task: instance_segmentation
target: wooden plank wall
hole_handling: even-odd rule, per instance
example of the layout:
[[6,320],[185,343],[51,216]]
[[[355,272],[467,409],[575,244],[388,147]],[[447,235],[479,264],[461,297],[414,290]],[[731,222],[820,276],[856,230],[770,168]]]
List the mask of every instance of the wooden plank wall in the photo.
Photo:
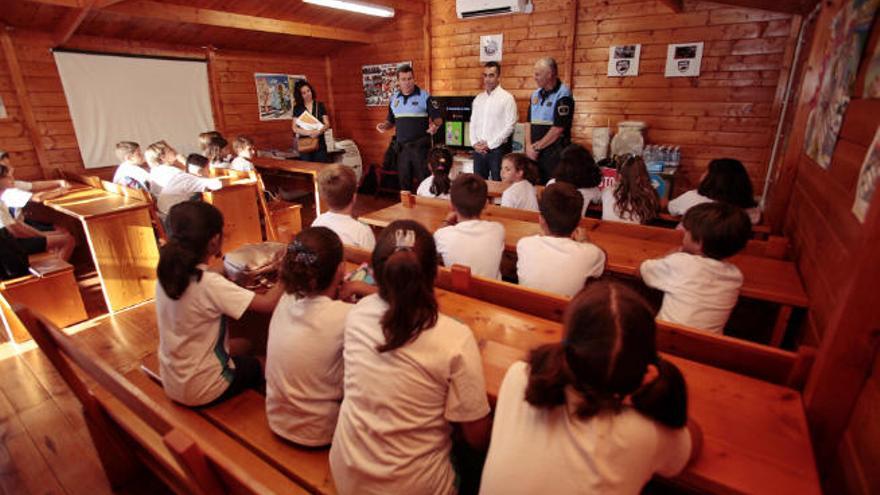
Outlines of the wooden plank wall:
[[[850,288],[864,267],[854,262],[862,246],[879,236],[875,222],[873,227],[861,224],[851,212],[859,170],[880,121],[880,100],[862,98],[859,83],[845,116],[830,168],[826,171],[804,154],[805,130],[813,96],[817,88],[823,55],[829,36],[831,21],[844,2],[838,0],[825,4],[817,20],[817,28],[808,52],[806,69],[799,84],[799,96],[789,140],[779,173],[768,201],[772,208],[785,215],[785,233],[792,242],[799,270],[810,300],[805,343],[820,345],[820,356],[804,398],[816,442],[817,453],[828,493],[877,493],[880,489],[880,473],[876,468],[880,459],[880,429],[876,420],[880,404],[880,362],[877,358],[877,308],[863,307],[858,314],[840,316],[839,307],[846,304]],[[862,59],[861,75],[880,32],[875,21],[872,39]],[[848,424],[841,443],[833,435],[839,424]],[[875,199],[872,210],[875,216],[879,201]]]
[[384,120],[387,114],[387,107],[366,107],[364,97],[361,69],[362,65],[393,63],[408,60],[413,61],[416,83],[423,88],[427,76],[425,64],[422,16],[399,12],[389,28],[377,33],[378,40],[372,44],[342,49],[330,57],[332,74],[332,84],[336,110],[336,115],[331,116],[331,122],[335,128],[335,137],[354,139],[359,148],[364,164],[381,162],[388,144],[393,133],[379,134],[375,129],[376,124]]
[[[521,121],[525,120],[529,94],[534,90],[533,65],[538,57],[550,55],[557,59],[564,82],[571,84],[577,101],[573,140],[590,145],[592,128],[631,119],[648,122],[647,142],[682,145],[684,187],[697,182],[710,159],[725,156],[739,158],[747,165],[758,192],[762,191],[782,91],[794,46],[797,23],[790,15],[720,5],[709,2],[685,0],[683,13],[674,14],[663,2],[648,0],[534,0],[534,14],[457,20],[454,0],[431,0],[433,91],[439,95],[475,94],[480,89],[478,47],[480,34],[504,33],[502,84],[518,98]],[[667,43],[702,41],[706,42],[700,78],[664,78]],[[608,46],[631,43],[642,43],[640,75],[634,78],[607,78]],[[568,76],[569,66],[573,66],[574,78]]]

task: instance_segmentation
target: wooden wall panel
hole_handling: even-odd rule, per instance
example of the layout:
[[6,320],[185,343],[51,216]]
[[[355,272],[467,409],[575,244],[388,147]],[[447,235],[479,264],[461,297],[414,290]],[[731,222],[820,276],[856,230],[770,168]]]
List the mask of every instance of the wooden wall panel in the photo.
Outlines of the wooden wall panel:
[[426,79],[423,48],[424,44],[421,16],[398,12],[394,21],[388,29],[377,34],[378,40],[373,44],[342,49],[330,56],[332,67],[332,82],[336,111],[336,115],[331,116],[335,137],[354,139],[358,146],[365,164],[372,163],[381,163],[386,148],[393,133],[380,134],[375,129],[376,124],[384,120],[387,114],[387,107],[366,107],[364,97],[361,70],[362,65],[400,62],[408,59],[414,63],[414,73],[417,84],[421,86]]
[[[778,111],[774,109],[779,87],[785,83],[795,27],[792,16],[758,10],[728,7],[708,2],[686,0],[683,12],[674,15],[663,2],[639,0],[536,0],[534,14],[459,21],[455,15],[454,0],[432,0],[433,87],[437,95],[474,94],[480,90],[478,47],[480,34],[504,33],[503,85],[518,99],[521,120],[525,120],[528,97],[534,89],[533,65],[538,56],[555,56],[565,83],[571,84],[576,100],[573,140],[590,145],[592,128],[631,119],[648,122],[647,141],[683,146],[683,187],[696,183],[711,159],[724,156],[739,158],[747,165],[758,193],[763,187]],[[668,43],[692,41],[706,42],[700,78],[666,78],[663,74]],[[640,74],[635,78],[606,77],[609,45],[642,43]],[[572,1],[577,1],[576,36],[573,53],[566,52]],[[569,61],[573,63],[574,77],[565,76]]]

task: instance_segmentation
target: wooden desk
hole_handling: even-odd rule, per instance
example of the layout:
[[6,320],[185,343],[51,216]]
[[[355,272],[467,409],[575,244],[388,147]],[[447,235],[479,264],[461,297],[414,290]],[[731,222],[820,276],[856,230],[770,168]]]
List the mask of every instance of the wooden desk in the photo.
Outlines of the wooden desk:
[[149,209],[151,205],[147,202],[114,194],[101,190],[84,186],[74,188],[66,195],[44,202],[45,206],[79,221],[85,235],[93,262],[98,274],[105,302],[110,312],[115,312],[154,297],[158,256],[158,248],[153,231]]
[[314,203],[314,218],[321,214],[325,208],[321,200],[317,180],[317,174],[329,164],[294,160],[280,160],[271,158],[257,157],[252,160],[256,167],[262,171],[269,171],[282,174],[289,174],[303,177],[310,181],[310,190]]
[[[805,308],[809,302],[794,263],[787,261],[757,256],[739,254],[729,260],[743,272],[744,278],[741,294],[745,297],[772,302],[781,306],[774,328],[771,344],[777,347],[781,344],[793,307]],[[662,257],[680,245],[665,235],[635,237],[619,232],[619,226],[609,222],[599,222],[588,232],[589,240],[603,249],[607,256],[606,266],[609,271],[630,276],[636,275],[640,264],[645,260]],[[383,228],[395,220],[408,219],[417,221],[433,232],[442,227],[448,208],[418,204],[408,207],[400,203],[359,217],[361,221],[373,226]],[[505,249],[515,253],[517,242],[523,237],[540,234],[540,228],[537,222],[492,216],[491,220],[504,224],[506,234]]]
[[222,251],[226,253],[246,244],[263,242],[263,238],[258,207],[257,184],[255,180],[249,179],[240,179],[231,181],[218,190],[202,193],[204,201],[213,205],[220,210],[224,218],[224,231]]
[[[703,451],[698,460],[675,480],[698,491],[718,493],[819,493],[819,484],[800,393],[793,390],[671,356],[664,356],[681,368],[689,387],[690,414],[702,427],[705,438]],[[523,357],[529,349],[541,344],[559,341],[562,331],[561,324],[439,289],[437,293],[441,312],[469,325],[480,345],[488,393],[496,397],[503,376],[510,364]],[[103,320],[84,338],[92,339],[119,333],[117,328],[132,324],[142,328],[156,328],[155,303],[148,303]],[[142,343],[152,351],[158,343],[158,332],[141,332],[153,340]]]

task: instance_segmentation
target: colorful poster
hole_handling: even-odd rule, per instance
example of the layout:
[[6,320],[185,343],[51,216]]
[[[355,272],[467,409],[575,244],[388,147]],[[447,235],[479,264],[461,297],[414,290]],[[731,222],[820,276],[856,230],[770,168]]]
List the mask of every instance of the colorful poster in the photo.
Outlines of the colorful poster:
[[462,134],[463,130],[463,123],[455,121],[447,121],[445,124],[445,144],[448,146],[463,146],[463,138]]
[[295,91],[295,86],[298,81],[303,81],[307,79],[305,75],[293,75],[287,74],[288,82],[288,86],[291,96],[291,100],[295,101],[293,94],[294,89]]
[[254,73],[260,120],[265,121],[292,119],[292,100],[290,90],[288,75],[284,74],[278,74]]
[[665,73],[665,77],[699,77],[704,45],[703,41],[694,43],[672,44],[668,45]]
[[503,34],[494,34],[492,35],[484,35],[480,37],[480,62],[483,63],[491,61],[502,62]]
[[390,98],[393,93],[397,88],[397,68],[401,65],[412,65],[412,61],[405,61],[403,62],[362,66],[362,73],[364,93],[366,106],[385,106],[389,104]]
[[831,26],[830,38],[826,44],[818,85],[812,103],[812,109],[806,126],[805,153],[823,168],[829,168],[845,113],[850,100],[865,42],[869,33],[880,0],[851,0],[835,17]]
[[864,223],[866,214],[870,205],[876,189],[880,180],[880,128],[878,128],[867,154],[862,167],[856,187],[855,199],[852,210],[855,215],[860,222]]
[[630,77],[637,76],[639,72],[639,66],[641,47],[640,43],[633,45],[627,45],[611,46],[609,49],[609,58],[607,75],[610,77]]

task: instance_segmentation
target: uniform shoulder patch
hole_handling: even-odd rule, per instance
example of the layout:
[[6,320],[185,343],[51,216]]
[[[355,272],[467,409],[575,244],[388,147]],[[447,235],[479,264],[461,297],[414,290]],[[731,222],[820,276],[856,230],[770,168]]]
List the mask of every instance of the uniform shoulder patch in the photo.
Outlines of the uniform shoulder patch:
[[533,105],[537,105],[539,103],[539,99],[537,95],[533,95],[532,98],[532,103]]
[[561,116],[566,116],[570,114],[571,109],[569,105],[564,103],[557,106],[557,113]]
[[433,99],[432,98],[431,103],[432,107],[435,109],[439,109],[439,103],[437,100]]

